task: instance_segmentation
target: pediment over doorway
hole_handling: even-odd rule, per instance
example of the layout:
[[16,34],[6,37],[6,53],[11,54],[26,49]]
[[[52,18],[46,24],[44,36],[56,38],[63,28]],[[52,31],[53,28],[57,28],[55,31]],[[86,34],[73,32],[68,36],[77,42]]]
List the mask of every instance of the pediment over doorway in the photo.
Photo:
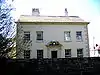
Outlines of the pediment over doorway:
[[63,45],[58,42],[60,41],[51,41],[47,43],[46,46],[49,47],[61,47]]

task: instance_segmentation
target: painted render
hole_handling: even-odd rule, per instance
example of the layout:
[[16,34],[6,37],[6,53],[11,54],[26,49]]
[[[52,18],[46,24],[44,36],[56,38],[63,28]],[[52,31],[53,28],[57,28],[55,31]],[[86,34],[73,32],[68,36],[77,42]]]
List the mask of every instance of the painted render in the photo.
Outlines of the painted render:
[[[38,23],[38,24],[35,23],[33,24],[29,22],[27,23],[28,22],[22,23],[24,22],[20,23],[23,28],[24,31],[30,31],[30,38],[32,41],[31,53],[30,57],[31,56],[30,58],[37,58],[37,50],[39,49],[41,50],[42,48],[43,52],[43,57],[46,58],[51,58],[51,51],[56,50],[58,51],[57,56],[57,58],[65,58],[65,49],[71,49],[71,57],[77,57],[77,48],[83,48],[83,57],[87,57],[91,56],[89,54],[89,42],[88,35],[87,24],[81,24],[83,25],[79,24],[78,25],[74,24],[76,25],[72,24],[65,24],[61,23],[57,24],[54,23],[50,24],[43,23],[42,25]],[[59,41],[59,43],[63,46],[59,47],[54,47],[50,48],[46,47],[46,44],[51,41],[54,40]],[[71,41],[64,41],[64,31],[71,31]],[[43,41],[37,41],[36,38],[36,31],[43,31]],[[82,39],[83,37],[82,41],[77,41],[76,38],[76,31],[82,31]]]

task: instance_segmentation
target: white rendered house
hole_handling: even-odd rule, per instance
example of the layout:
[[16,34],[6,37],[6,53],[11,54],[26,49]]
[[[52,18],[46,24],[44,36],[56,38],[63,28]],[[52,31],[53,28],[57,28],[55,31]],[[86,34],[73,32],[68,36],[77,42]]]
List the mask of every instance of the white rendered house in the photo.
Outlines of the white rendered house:
[[[85,21],[78,16],[68,16],[67,8],[66,10],[65,8],[65,16],[43,16],[39,15],[39,9],[33,9],[32,11],[32,15],[21,15],[18,22],[23,28],[24,33],[23,36],[25,36],[25,39],[32,40],[32,45],[30,49],[30,51],[25,51],[28,52],[28,56],[26,53],[26,57],[29,58],[60,58],[77,57],[88,57],[90,56],[89,47],[88,29],[87,27],[89,23]],[[24,54],[22,58],[25,58],[25,54]]]

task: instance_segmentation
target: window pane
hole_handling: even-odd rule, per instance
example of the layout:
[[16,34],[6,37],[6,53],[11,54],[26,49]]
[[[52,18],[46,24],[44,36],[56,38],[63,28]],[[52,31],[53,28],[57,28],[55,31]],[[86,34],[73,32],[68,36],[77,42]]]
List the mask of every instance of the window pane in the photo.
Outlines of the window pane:
[[70,57],[71,57],[71,49],[65,49],[65,58]]
[[43,50],[37,50],[37,58],[43,58]]
[[83,49],[77,49],[77,57],[83,57]]
[[70,31],[65,31],[64,33],[64,37],[66,41],[70,41],[71,39]]
[[77,31],[76,34],[76,39],[81,41],[82,39],[82,32],[81,31]]
[[43,31],[38,31],[36,32],[37,34],[37,40],[43,40]]
[[30,40],[30,32],[29,31],[25,31],[24,34],[24,40]]
[[29,59],[30,57],[30,50],[24,50],[24,57],[25,59]]

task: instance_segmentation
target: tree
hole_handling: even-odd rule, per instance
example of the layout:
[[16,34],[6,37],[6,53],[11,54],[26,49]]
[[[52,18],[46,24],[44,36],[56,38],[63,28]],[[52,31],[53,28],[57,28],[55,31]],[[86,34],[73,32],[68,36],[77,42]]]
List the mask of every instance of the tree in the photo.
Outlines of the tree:
[[2,36],[2,34],[0,34],[0,57],[4,57],[8,58],[9,57],[8,53],[12,50],[14,43],[13,45],[12,39],[7,38]]
[[18,19],[17,26],[17,33],[16,37],[17,35],[16,42],[16,54],[17,58],[25,58],[23,57],[24,55],[24,51],[27,50],[31,50],[32,42],[31,40],[24,40],[25,36],[24,38],[24,33],[23,26],[21,25],[19,20]]
[[12,4],[13,0],[0,0],[0,36],[1,36],[0,40],[5,42],[2,43],[0,42],[3,47],[0,47],[1,48],[0,51],[0,55],[4,57],[11,58],[18,56],[16,57],[19,58],[22,56],[23,56],[24,49],[25,50],[30,50],[31,42],[31,40],[27,41],[26,39],[26,41],[22,38],[24,38],[23,32],[24,32],[22,27],[18,21],[17,24],[17,35],[15,35],[16,33],[16,23],[15,25],[14,20],[12,16],[12,13],[11,13],[14,8],[13,9],[11,2]]
[[9,58],[10,56],[9,51],[10,53],[13,49],[15,45],[14,37],[15,39],[15,34],[16,28],[15,30],[16,27],[14,21],[14,20],[11,14],[13,9],[15,8],[12,8],[12,4],[13,0],[8,0],[10,1],[6,0],[0,0],[0,56],[3,57]]

